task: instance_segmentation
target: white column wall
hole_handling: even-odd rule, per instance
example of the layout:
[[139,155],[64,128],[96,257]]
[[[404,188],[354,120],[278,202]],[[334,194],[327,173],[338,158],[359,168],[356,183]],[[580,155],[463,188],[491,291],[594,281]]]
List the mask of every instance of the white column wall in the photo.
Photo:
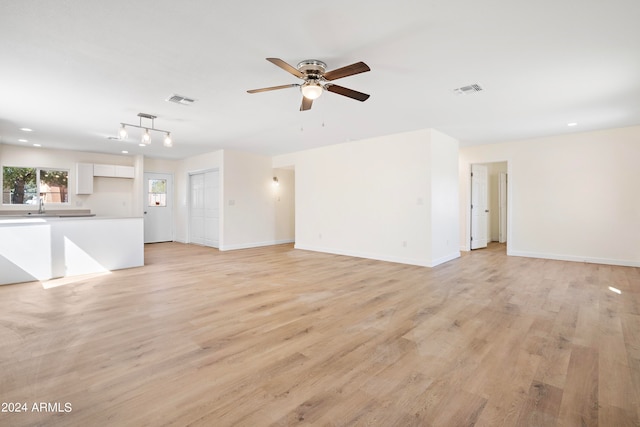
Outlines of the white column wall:
[[431,165],[430,169],[431,177],[431,266],[437,265],[460,256],[458,244],[459,240],[459,201],[458,162],[459,152],[457,140],[435,130],[430,129],[431,145]]
[[[295,164],[296,178],[296,244],[297,248],[426,266],[430,266],[458,256],[458,210],[457,141],[430,129],[329,146],[274,158],[274,167]],[[434,245],[433,236],[435,231],[438,241]]]

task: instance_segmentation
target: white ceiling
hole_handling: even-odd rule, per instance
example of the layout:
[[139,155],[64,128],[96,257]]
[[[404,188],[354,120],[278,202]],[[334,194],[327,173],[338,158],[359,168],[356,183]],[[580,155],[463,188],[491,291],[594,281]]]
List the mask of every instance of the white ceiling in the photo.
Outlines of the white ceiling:
[[[485,0],[426,0],[301,2],[286,0],[259,1],[85,0],[0,0],[0,142],[116,154],[123,150],[159,158],[180,158],[224,148],[273,155],[364,138],[433,127],[461,141],[462,146],[640,124],[640,0]],[[326,91],[307,112],[299,112],[301,96],[297,88],[248,95],[245,90],[300,82],[295,77],[266,61],[265,57],[279,57],[293,65],[306,58],[326,61],[329,71],[362,60],[372,68],[370,72],[341,79],[335,83],[372,95],[363,103]],[[159,133],[149,147],[138,147],[138,132],[131,128],[129,141],[112,141],[121,122],[139,124],[138,112],[156,115],[155,127],[172,131],[175,147],[163,148]],[[174,93],[197,99],[192,106],[175,105],[164,100]],[[485,90],[472,95],[455,95],[452,89],[477,83]],[[19,130],[24,126],[35,130],[28,134]]]

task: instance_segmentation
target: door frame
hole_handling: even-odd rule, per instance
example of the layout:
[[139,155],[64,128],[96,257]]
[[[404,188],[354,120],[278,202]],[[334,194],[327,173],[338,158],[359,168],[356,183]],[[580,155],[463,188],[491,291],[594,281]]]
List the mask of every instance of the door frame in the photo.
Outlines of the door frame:
[[[143,174],[143,220],[146,220],[146,215],[148,208],[148,189],[147,184],[149,175],[160,175],[169,178],[170,184],[170,188],[167,189],[167,197],[171,197],[166,206],[169,210],[170,214],[169,226],[171,239],[166,241],[174,241],[175,239],[175,231],[174,222],[175,214],[174,210],[175,196],[175,192],[174,188],[175,184],[174,174],[169,172],[158,172],[144,171]],[[145,233],[144,243],[153,243],[165,241],[163,240],[146,241],[146,233]]]
[[472,159],[474,160],[464,159],[462,155],[459,172],[460,192],[460,201],[459,205],[460,219],[460,250],[466,252],[471,251],[470,238],[471,234],[470,230],[471,222],[470,212],[471,196],[471,164],[506,163],[509,182],[507,189],[507,204],[506,227],[506,249],[507,255],[510,255],[510,248],[513,241],[512,234],[514,219],[512,206],[513,202],[513,176],[512,162],[504,158],[500,158]]
[[498,212],[499,234],[499,243],[503,243],[507,242],[507,222],[508,206],[507,208],[508,200],[508,173],[504,172],[499,172],[498,177]]

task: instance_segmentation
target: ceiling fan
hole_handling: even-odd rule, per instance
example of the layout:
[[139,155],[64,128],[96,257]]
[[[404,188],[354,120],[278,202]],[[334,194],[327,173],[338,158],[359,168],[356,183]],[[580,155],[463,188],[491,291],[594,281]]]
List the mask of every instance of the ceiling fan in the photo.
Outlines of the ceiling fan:
[[361,73],[370,71],[370,68],[363,62],[359,62],[340,68],[330,71],[326,71],[326,64],[318,60],[306,60],[302,61],[295,67],[278,58],[265,58],[270,62],[304,81],[302,84],[290,84],[251,90],[246,91],[249,93],[256,93],[295,87],[300,87],[303,96],[300,111],[311,110],[313,100],[318,98],[324,90],[342,95],[362,102],[368,99],[370,95],[328,82]]

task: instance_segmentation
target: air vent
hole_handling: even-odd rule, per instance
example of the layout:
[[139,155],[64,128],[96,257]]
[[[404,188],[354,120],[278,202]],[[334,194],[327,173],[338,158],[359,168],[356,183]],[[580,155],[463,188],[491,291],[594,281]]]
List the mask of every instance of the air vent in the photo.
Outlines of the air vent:
[[175,94],[174,94],[167,98],[166,101],[175,103],[183,105],[190,105],[196,101],[194,99],[179,95]]
[[458,95],[472,94],[483,90],[481,86],[477,84],[473,84],[467,86],[461,87],[453,90],[454,93]]

